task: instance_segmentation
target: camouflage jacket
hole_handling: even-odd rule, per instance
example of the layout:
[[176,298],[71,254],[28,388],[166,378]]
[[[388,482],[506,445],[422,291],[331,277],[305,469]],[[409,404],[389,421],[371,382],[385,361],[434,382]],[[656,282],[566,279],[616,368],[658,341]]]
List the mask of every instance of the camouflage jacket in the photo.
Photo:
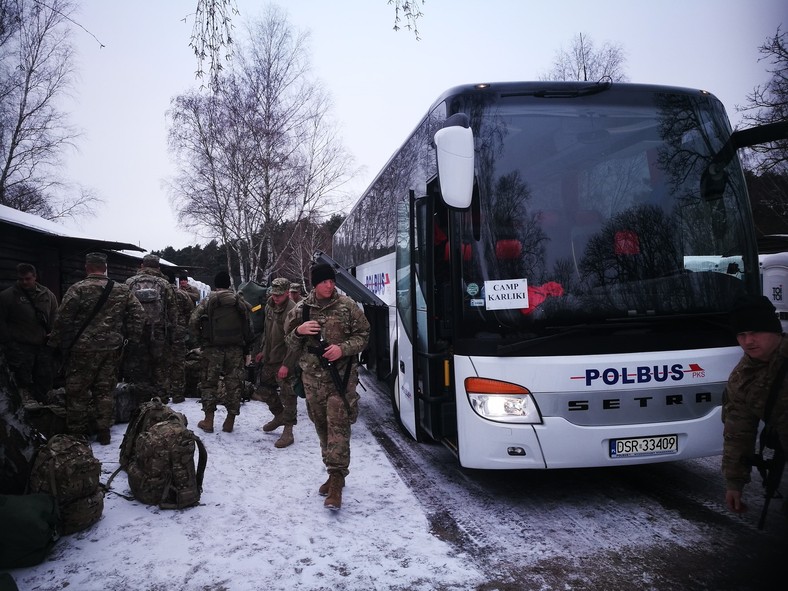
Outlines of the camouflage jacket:
[[[757,437],[760,421],[762,420],[769,391],[777,373],[782,364],[788,362],[788,337],[783,336],[781,344],[768,362],[759,361],[745,354],[731,373],[727,383],[723,408],[724,433],[722,470],[727,483],[727,489],[741,491],[746,483],[750,481],[751,468],[747,463],[747,458],[756,452]],[[769,423],[777,426],[783,448],[788,451],[788,379],[785,379],[778,393]]]
[[288,346],[299,353],[298,363],[304,373],[317,377],[321,381],[331,381],[330,373],[322,368],[320,358],[312,351],[320,346],[318,336],[302,337],[294,331],[303,321],[303,306],[310,306],[309,320],[317,320],[322,326],[323,337],[327,343],[340,345],[343,357],[334,364],[341,376],[349,360],[366,349],[370,334],[370,325],[364,313],[354,300],[335,291],[327,304],[322,306],[318,303],[313,289],[304,299],[298,302],[288,314],[284,328]]
[[201,296],[200,292],[197,288],[190,284],[185,288],[178,287],[177,289],[187,294],[190,298],[195,306],[199,303]]
[[160,270],[144,267],[137,271],[135,275],[126,279],[126,285],[130,286],[141,276],[154,279],[157,284],[161,286],[161,293],[163,293],[164,315],[162,322],[165,328],[164,332],[169,335],[174,333],[178,323],[178,306],[175,293],[175,288],[164,275]]
[[23,290],[18,284],[13,285],[0,293],[0,343],[15,342],[31,345],[43,345],[47,340],[47,335],[51,332],[57,313],[58,305],[55,295],[46,287],[37,283],[32,291]]
[[255,340],[259,342],[259,348],[252,353],[263,353],[263,363],[285,365],[292,371],[294,369],[301,351],[290,349],[285,341],[284,323],[289,313],[296,305],[289,297],[280,307],[275,306],[273,299],[269,296],[264,308],[265,317],[262,338]]
[[87,278],[71,286],[63,297],[48,345],[62,349],[81,352],[120,349],[126,339],[137,342],[140,338],[145,314],[142,306],[126,285],[115,282],[107,300],[82,333],[75,343],[74,340],[78,332],[95,307],[108,280],[104,274],[89,274]]

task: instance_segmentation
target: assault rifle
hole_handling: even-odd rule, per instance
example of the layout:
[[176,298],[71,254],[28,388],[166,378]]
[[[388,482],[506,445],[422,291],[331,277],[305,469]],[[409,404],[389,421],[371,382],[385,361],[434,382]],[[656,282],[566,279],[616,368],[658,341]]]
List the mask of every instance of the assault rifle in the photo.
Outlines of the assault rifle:
[[319,344],[315,351],[310,351],[317,355],[322,367],[329,370],[330,375],[349,416],[351,412],[349,403],[346,398],[345,392],[347,385],[350,371],[352,363],[352,359],[348,361],[344,381],[340,377],[337,367],[322,355],[330,344],[324,338],[322,330],[319,335]]
[[[754,455],[752,459],[752,465],[756,467],[761,475],[764,489],[764,503],[757,529],[763,529],[764,527],[769,505],[772,498],[783,498],[778,489],[782,477],[786,461],[785,454],[775,432],[766,425],[763,430],[760,438],[760,453]],[[772,451],[765,453],[767,449]]]

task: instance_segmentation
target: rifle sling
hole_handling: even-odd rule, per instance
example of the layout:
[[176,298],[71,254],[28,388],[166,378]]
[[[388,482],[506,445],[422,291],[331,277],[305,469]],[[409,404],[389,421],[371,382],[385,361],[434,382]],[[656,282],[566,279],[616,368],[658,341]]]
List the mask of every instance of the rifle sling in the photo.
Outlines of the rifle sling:
[[73,340],[69,349],[70,350],[76,343],[84,331],[102,307],[107,300],[115,282],[109,278],[95,306],[80,328]]
[[[328,368],[335,386],[349,416],[351,415],[351,411],[349,403],[346,397],[346,389],[349,381],[351,368],[353,363],[353,358],[349,357],[344,374],[344,379],[340,378],[338,370],[334,363],[328,363]],[[309,307],[305,302],[302,305],[302,323],[309,320],[310,312]],[[313,347],[307,346],[307,351],[319,357],[322,356],[323,350],[319,347]]]
[[779,391],[788,372],[788,361],[784,361],[770,387],[769,394],[765,405],[763,418],[764,426],[760,437],[759,454],[761,463],[758,467],[765,489],[765,499],[758,524],[759,531],[764,528],[766,518],[770,501],[775,494],[783,473],[785,461],[784,451],[778,442],[772,459],[765,463],[763,456],[766,443],[765,431],[769,428],[769,422]]
[[780,388],[788,371],[788,361],[784,361],[777,373],[774,380],[771,385],[769,393],[764,409],[763,423],[768,424],[772,411],[777,399],[777,396]]

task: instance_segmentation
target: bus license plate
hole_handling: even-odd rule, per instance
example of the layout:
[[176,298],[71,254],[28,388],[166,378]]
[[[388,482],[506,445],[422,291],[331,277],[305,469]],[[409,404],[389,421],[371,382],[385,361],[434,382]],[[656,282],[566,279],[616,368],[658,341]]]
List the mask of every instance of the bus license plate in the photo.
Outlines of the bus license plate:
[[653,455],[674,454],[678,452],[678,439],[677,435],[662,435],[658,436],[618,439],[614,439],[610,440],[609,454],[611,458],[618,457],[649,456]]

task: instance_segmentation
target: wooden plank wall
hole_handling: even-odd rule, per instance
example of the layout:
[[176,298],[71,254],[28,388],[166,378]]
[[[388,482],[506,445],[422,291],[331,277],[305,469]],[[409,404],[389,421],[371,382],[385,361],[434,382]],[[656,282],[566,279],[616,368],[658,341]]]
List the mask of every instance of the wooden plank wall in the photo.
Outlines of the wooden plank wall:
[[69,286],[85,277],[84,264],[85,255],[89,252],[96,251],[105,252],[108,256],[108,276],[116,281],[124,281],[138,270],[141,259],[130,256],[105,248],[107,244],[99,240],[94,241],[54,236],[14,225],[0,222],[0,290],[10,287],[16,280],[16,264],[23,262],[36,266],[39,282],[53,291],[59,302]]

